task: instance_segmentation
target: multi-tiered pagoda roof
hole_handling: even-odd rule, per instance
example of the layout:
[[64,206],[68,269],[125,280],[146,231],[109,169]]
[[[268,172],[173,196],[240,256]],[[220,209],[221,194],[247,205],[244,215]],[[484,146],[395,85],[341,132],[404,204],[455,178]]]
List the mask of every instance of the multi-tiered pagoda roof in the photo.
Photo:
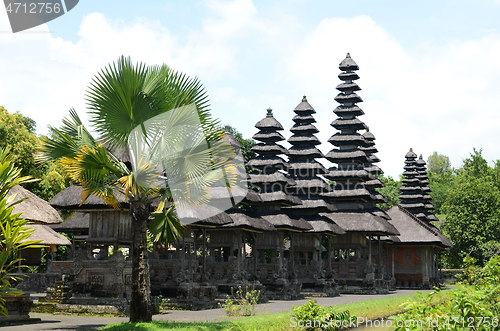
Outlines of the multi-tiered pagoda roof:
[[316,147],[320,142],[314,134],[319,132],[313,123],[317,123],[313,115],[316,113],[314,109],[308,102],[305,95],[302,100],[294,110],[296,116],[293,118],[294,124],[290,130],[293,134],[288,141],[292,146],[288,151],[288,155],[290,167],[288,171],[296,183],[287,187],[287,191],[292,193],[300,198],[302,204],[287,208],[287,212],[294,218],[303,218],[311,224],[313,228],[311,232],[335,234],[345,233],[338,225],[333,222],[318,215],[318,213],[335,211],[335,207],[324,199],[320,194],[331,191],[330,185],[324,180],[317,176],[327,174],[328,170],[316,160],[324,157],[323,153]]
[[420,180],[420,185],[422,193],[422,203],[424,204],[424,208],[423,212],[425,215],[426,220],[431,221],[438,221],[438,218],[433,214],[430,211],[435,209],[431,202],[433,198],[430,194],[431,190],[429,186],[426,164],[421,154],[419,158],[416,162],[416,172],[419,174],[415,177]]
[[[332,219],[340,226],[348,231],[362,232],[376,234],[398,234],[397,230],[386,220],[390,218],[383,212],[375,207],[376,203],[385,201],[374,189],[383,185],[374,175],[382,172],[378,167],[372,165],[380,160],[374,155],[377,151],[375,147],[374,136],[367,131],[368,127],[357,117],[365,114],[356,104],[363,101],[356,93],[360,88],[355,82],[359,77],[356,72],[359,68],[348,53],[346,57],[339,65],[341,72],[339,77],[343,82],[336,87],[340,92],[334,99],[341,104],[333,112],[339,117],[330,124],[339,131],[328,140],[335,147],[325,156],[328,160],[337,165],[323,176],[335,182],[334,190],[321,194],[337,206],[338,211],[327,216]],[[366,130],[364,135],[357,131]]]
[[286,139],[278,132],[283,130],[282,125],[273,117],[272,110],[268,108],[266,117],[260,121],[254,126],[260,131],[252,137],[259,142],[251,149],[259,155],[248,162],[248,165],[255,170],[249,175],[249,184],[256,188],[261,201],[261,203],[255,205],[258,214],[264,219],[272,224],[279,229],[284,229],[300,231],[309,230],[312,228],[309,223],[300,218],[290,218],[281,208],[290,206],[301,205],[302,201],[298,197],[285,192],[286,187],[297,184],[284,170],[288,169],[289,165],[278,155],[287,154],[287,150],[277,143]]
[[404,184],[400,187],[401,195],[398,197],[401,201],[400,205],[407,210],[420,219],[425,219],[426,216],[424,212],[423,194],[422,189],[420,184],[419,174],[417,170],[417,155],[411,147],[409,151],[405,156],[405,163],[402,182]]

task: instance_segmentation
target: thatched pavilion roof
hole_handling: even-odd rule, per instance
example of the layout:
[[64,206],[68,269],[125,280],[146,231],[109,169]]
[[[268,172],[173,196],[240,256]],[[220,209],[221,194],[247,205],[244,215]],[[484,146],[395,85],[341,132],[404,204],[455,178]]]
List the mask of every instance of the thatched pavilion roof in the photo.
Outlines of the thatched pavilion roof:
[[55,224],[62,223],[63,221],[58,212],[46,201],[40,198],[31,192],[18,185],[9,190],[9,195],[16,194],[15,202],[27,198],[22,202],[15,205],[13,209],[13,213],[22,213],[21,217],[25,218],[32,223],[45,224]]
[[321,216],[329,218],[347,232],[360,232],[375,235],[399,235],[399,231],[385,219],[379,216],[377,216],[369,212],[337,212],[335,213],[320,213]]
[[36,245],[71,245],[71,243],[65,236],[61,235],[46,225],[40,224],[29,224],[28,227],[35,230],[31,235],[28,240],[42,240]]
[[88,231],[89,227],[89,213],[81,212],[75,212],[72,216],[61,223],[52,225],[49,226],[54,230],[60,232],[84,232]]
[[[112,209],[112,207],[108,205],[99,197],[93,195],[89,196],[87,200],[82,205],[82,189],[80,186],[72,185],[71,186],[60,192],[49,201],[50,205],[55,208],[73,210],[77,209],[81,210],[104,209]],[[118,200],[122,208],[128,208],[128,202],[125,202],[125,197],[122,195],[118,195]]]
[[438,228],[431,224],[423,221],[418,218],[409,211],[399,205],[397,205],[390,208],[387,212],[391,218],[389,221],[400,233],[397,238],[393,238],[395,242],[406,244],[433,244],[445,248],[453,247],[451,241],[445,236],[442,233]]

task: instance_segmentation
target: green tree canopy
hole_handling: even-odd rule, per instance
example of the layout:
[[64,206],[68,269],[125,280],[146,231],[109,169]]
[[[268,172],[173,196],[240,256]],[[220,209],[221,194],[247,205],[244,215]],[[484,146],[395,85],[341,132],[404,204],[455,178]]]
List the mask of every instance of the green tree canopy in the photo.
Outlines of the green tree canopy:
[[390,176],[386,177],[382,175],[378,175],[377,178],[386,186],[384,187],[375,189],[389,201],[387,203],[377,204],[377,207],[383,210],[387,210],[393,206],[398,204],[401,202],[399,198],[400,192],[400,188],[402,184],[401,180],[397,181]]
[[428,157],[427,162],[428,171],[437,174],[450,171],[451,169],[451,164],[448,156],[443,155],[439,154],[435,151],[434,150],[433,154]]

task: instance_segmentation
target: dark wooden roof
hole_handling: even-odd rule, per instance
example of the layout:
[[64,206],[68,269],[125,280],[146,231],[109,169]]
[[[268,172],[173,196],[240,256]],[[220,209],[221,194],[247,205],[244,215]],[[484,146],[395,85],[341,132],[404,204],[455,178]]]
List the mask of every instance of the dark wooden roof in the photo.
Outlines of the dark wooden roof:
[[339,69],[343,71],[352,71],[359,70],[359,67],[351,57],[349,53],[347,53],[346,57],[339,65]]
[[294,161],[289,163],[290,167],[289,172],[299,171],[303,171],[308,173],[309,174],[323,174],[328,173],[328,171],[322,164],[315,160],[308,160],[308,162]]
[[325,174],[324,177],[333,180],[337,180],[345,178],[350,178],[354,177],[359,179],[362,180],[370,180],[376,178],[364,169],[350,170],[340,170],[336,169],[338,170],[330,170],[329,173]]
[[252,138],[258,141],[267,142],[275,142],[285,140],[285,139],[279,132],[273,131],[275,132],[270,132],[260,131],[259,133],[255,134]]
[[21,217],[26,219],[33,223],[46,224],[56,224],[64,222],[57,211],[46,201],[37,196],[28,190],[16,184],[8,193],[9,196],[16,194],[14,201],[15,202],[25,199],[27,199],[13,206],[13,213],[22,213]]
[[413,152],[413,150],[411,147],[409,151],[405,156],[407,158],[417,158],[417,154]]
[[337,102],[342,103],[356,103],[364,101],[355,93],[353,91],[352,93],[345,94],[347,93],[340,93],[334,98]]
[[353,80],[351,81],[359,79],[359,76],[354,72],[342,72],[338,75],[339,79],[346,81],[351,80]]
[[288,139],[288,142],[293,145],[297,145],[306,143],[310,145],[317,145],[321,144],[321,143],[318,138],[311,134],[307,135],[294,135]]
[[398,237],[400,243],[416,244],[420,243],[425,244],[433,244],[445,248],[452,247],[452,244],[448,238],[442,234],[438,228],[431,224],[420,220],[410,212],[399,205],[390,208],[387,212],[391,218],[389,222],[397,228],[400,233]]
[[255,145],[250,149],[253,151],[261,155],[266,153],[269,154],[287,154],[287,150],[281,146],[276,144],[266,144],[260,143]]
[[276,192],[258,193],[261,200],[265,203],[269,203],[287,205],[301,205],[302,201],[297,196],[291,195],[281,191],[274,191]]
[[276,167],[281,169],[285,169],[289,167],[288,163],[284,161],[281,157],[277,156],[256,156],[258,157],[252,159],[247,162],[247,166],[257,168],[259,169],[265,167]]

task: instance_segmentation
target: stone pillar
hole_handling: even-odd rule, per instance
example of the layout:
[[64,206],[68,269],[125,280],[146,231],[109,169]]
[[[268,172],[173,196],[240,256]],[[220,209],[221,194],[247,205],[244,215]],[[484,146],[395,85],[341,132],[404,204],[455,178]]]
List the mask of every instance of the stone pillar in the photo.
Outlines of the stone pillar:
[[294,238],[294,234],[292,231],[290,234],[290,254],[291,268],[290,272],[293,276],[295,273],[295,261],[294,248],[295,242]]
[[331,265],[333,246],[333,241],[331,236],[328,236],[328,247],[327,268],[328,278],[333,278]]

